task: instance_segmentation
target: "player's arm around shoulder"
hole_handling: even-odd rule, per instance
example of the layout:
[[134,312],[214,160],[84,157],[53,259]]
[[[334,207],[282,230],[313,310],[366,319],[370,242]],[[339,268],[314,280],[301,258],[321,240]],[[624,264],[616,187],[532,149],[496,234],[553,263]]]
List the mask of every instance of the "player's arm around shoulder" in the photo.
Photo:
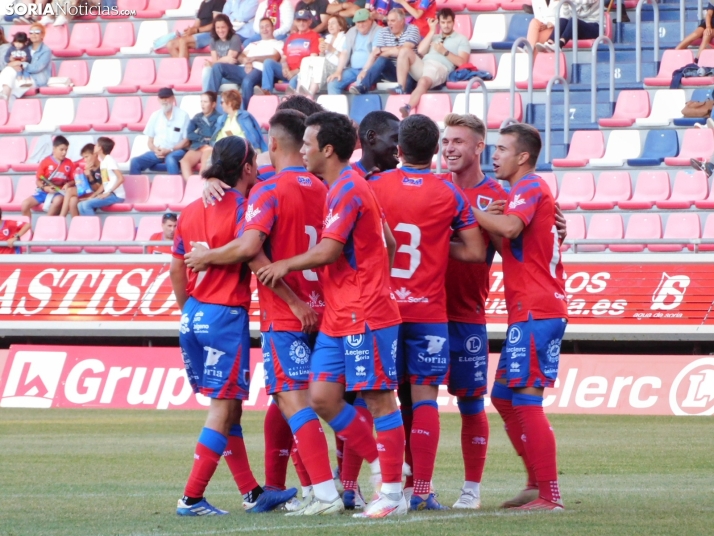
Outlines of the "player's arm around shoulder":
[[450,244],[450,257],[462,262],[475,263],[485,262],[486,258],[486,245],[481,230],[477,225],[466,229],[458,230],[457,233],[460,241],[452,241]]
[[274,287],[287,274],[294,271],[300,271],[312,269],[334,263],[342,253],[345,244],[335,239],[323,237],[317,245],[304,253],[290,258],[277,261],[262,268],[256,274],[259,280],[267,286]]

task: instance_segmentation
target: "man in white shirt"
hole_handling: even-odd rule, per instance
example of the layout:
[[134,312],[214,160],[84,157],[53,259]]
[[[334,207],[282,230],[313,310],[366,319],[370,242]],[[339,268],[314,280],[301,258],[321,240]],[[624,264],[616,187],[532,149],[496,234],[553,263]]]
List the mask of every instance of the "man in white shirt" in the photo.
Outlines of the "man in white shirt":
[[161,88],[157,94],[162,108],[152,114],[144,130],[144,134],[149,137],[148,144],[150,151],[130,160],[130,175],[137,175],[147,169],[158,171],[166,170],[171,175],[181,175],[180,162],[191,142],[187,139],[187,129],[189,121],[188,114],[176,106],[176,101],[172,88]]

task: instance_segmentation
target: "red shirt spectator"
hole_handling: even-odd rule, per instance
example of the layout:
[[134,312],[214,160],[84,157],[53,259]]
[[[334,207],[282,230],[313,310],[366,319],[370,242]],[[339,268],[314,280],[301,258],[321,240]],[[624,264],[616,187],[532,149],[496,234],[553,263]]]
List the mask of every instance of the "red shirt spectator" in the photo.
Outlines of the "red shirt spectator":
[[312,54],[319,55],[319,43],[320,35],[311,30],[305,32],[290,34],[286,40],[284,47],[284,53],[289,70],[299,69],[302,59]]
[[[177,225],[177,215],[172,213],[163,214],[162,221],[162,231],[152,234],[149,240],[152,241],[170,241],[173,243],[175,232]],[[147,249],[147,253],[152,254],[173,254],[173,246],[149,246]]]

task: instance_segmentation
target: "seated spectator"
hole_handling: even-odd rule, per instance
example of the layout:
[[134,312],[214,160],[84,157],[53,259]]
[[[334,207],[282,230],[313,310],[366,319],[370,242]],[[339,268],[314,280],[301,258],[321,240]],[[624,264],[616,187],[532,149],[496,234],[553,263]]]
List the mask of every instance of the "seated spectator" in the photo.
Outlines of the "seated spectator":
[[78,202],[78,210],[81,215],[94,215],[97,208],[103,208],[114,204],[123,202],[125,198],[125,193],[123,185],[124,181],[123,175],[119,170],[117,161],[110,155],[116,143],[111,139],[107,137],[98,137],[95,152],[100,162],[100,170],[102,181],[102,185],[86,199]]
[[336,71],[339,61],[339,56],[344,44],[347,27],[345,19],[339,16],[331,16],[328,21],[328,34],[325,39],[321,39],[319,44],[320,56],[308,56],[302,60],[298,77],[298,90],[314,98],[318,91],[323,89],[327,78]]
[[302,59],[310,55],[319,56],[319,49],[320,35],[309,29],[312,18],[310,13],[305,10],[299,10],[295,15],[296,32],[289,35],[285,42],[282,57],[280,63],[269,58],[263,62],[262,81],[261,87],[255,87],[254,92],[262,95],[271,94],[275,83],[281,81],[288,82],[294,90],[297,86],[297,77]]
[[[599,19],[602,6],[601,0],[572,0],[576,8],[578,40],[591,39],[596,39],[599,35]],[[573,38],[573,21],[571,13],[571,8],[567,3],[561,11],[561,18],[559,19],[560,37],[560,48],[562,49]],[[555,52],[555,30],[553,30],[547,42],[542,44],[537,44],[536,49],[540,52],[546,51]]]
[[415,25],[418,29],[421,37],[424,38],[428,33],[430,28],[428,21],[436,18],[437,9],[436,0],[392,0],[393,7],[400,7],[406,11],[407,15],[407,23]]
[[245,46],[262,38],[260,32],[260,22],[265,18],[271,19],[273,25],[273,38],[284,41],[293,29],[294,15],[295,11],[291,0],[263,0],[259,5],[256,14],[254,24],[254,36],[243,42]]
[[[383,79],[393,82],[397,81],[397,70],[396,65],[398,56],[416,48],[421,40],[418,29],[414,25],[406,23],[404,10],[397,8],[390,10],[387,18],[388,28],[382,28],[378,31],[374,40],[373,48],[367,62],[357,77],[355,85],[351,86],[349,92],[355,94],[362,94],[367,92],[379,81]],[[413,86],[413,81],[407,79],[405,91],[410,92]]]
[[397,60],[397,78],[400,85],[395,93],[404,93],[409,75],[417,82],[416,88],[411,93],[409,103],[400,108],[400,112],[403,118],[407,117],[413,107],[417,105],[422,95],[432,88],[445,84],[450,73],[463,64],[468,62],[470,51],[469,38],[454,31],[455,14],[450,8],[444,8],[439,13],[438,22],[441,32],[436,34],[437,23],[436,19],[430,19],[430,30],[426,37],[419,45],[417,51],[410,49],[403,49],[400,53]]
[[[323,34],[327,29],[327,25],[329,16],[327,10],[329,4],[329,0],[300,0],[295,7],[295,12],[306,11],[311,15],[310,25],[310,29],[319,34]],[[298,31],[297,27],[295,24],[293,31]]]
[[336,71],[327,78],[327,89],[329,94],[338,94],[346,89],[356,80],[358,75],[366,64],[371,53],[374,38],[380,27],[373,22],[367,9],[360,9],[353,16],[355,26],[347,31],[342,49],[340,53]]
[[221,73],[221,79],[224,78],[223,73],[227,73],[226,79],[233,73],[233,77],[241,81],[244,74],[243,70],[239,63],[239,56],[243,49],[241,39],[235,32],[227,15],[223,14],[218,14],[215,19],[210,34],[211,38],[210,43],[211,55],[210,59],[205,59],[204,66],[209,68],[204,71],[203,87],[207,90],[217,92],[219,88],[207,87],[208,82],[215,67],[216,73]]
[[37,189],[33,195],[22,201],[21,208],[22,214],[31,218],[31,210],[38,205],[51,216],[58,215],[62,208],[65,194],[68,188],[74,185],[73,178],[74,163],[66,157],[69,145],[68,139],[60,135],[54,138],[52,146],[52,155],[48,156],[41,161],[36,173],[37,181]]
[[714,15],[714,4],[711,0],[707,5],[704,17],[696,29],[674,48],[678,50],[686,49],[696,41],[701,39],[701,43],[699,47],[698,55],[700,55],[702,51],[709,47],[711,42],[714,37],[714,33],[712,23],[712,19]]
[[0,71],[5,68],[7,64],[5,60],[5,56],[8,49],[11,45],[6,39],[4,29],[0,26]]
[[218,117],[214,128],[214,132],[210,142],[211,147],[218,141],[229,136],[238,136],[248,140],[257,153],[267,151],[267,145],[262,135],[260,126],[256,119],[248,112],[241,109],[242,99],[240,93],[236,90],[230,90],[222,93],[223,107],[225,113]]
[[245,41],[255,36],[254,24],[259,4],[259,0],[226,0],[222,13],[228,17],[236,34],[240,37],[244,45]]
[[164,164],[168,173],[174,175],[180,174],[180,161],[186,153],[186,149],[190,143],[187,137],[187,130],[189,119],[187,113],[176,106],[176,100],[171,88],[161,88],[157,94],[162,108],[152,114],[145,128],[143,133],[149,137],[148,144],[150,151],[137,157],[132,158],[130,164],[130,175],[136,175],[147,169],[154,169],[158,166]]
[[[173,213],[167,213],[162,216],[162,231],[152,234],[149,239],[151,241],[173,241],[176,227],[177,225],[177,215]],[[173,252],[172,246],[151,246],[147,247],[147,254],[167,254],[171,255]]]
[[216,110],[217,96],[215,92],[208,91],[201,94],[201,112],[195,115],[190,121],[187,130],[187,136],[191,144],[188,151],[180,161],[181,173],[185,181],[188,181],[196,165],[200,163],[200,170],[204,169],[212,151],[210,143],[215,130],[215,126],[219,116]]
[[202,0],[199,6],[194,24],[184,30],[180,36],[168,42],[166,47],[171,57],[178,57],[189,58],[189,49],[201,49],[207,46],[211,43],[211,33],[213,26],[214,17],[222,12],[226,0]]
[[[11,45],[7,49],[4,58],[5,65],[11,62],[18,62],[21,64],[30,64],[31,58],[30,43],[26,33],[22,32],[16,32],[14,36]],[[24,70],[21,70],[16,79],[16,83],[21,86],[23,86],[31,84],[31,80]]]
[[352,27],[355,22],[353,18],[358,11],[365,8],[366,4],[366,0],[357,0],[354,2],[350,0],[336,0],[327,6],[327,15],[338,15],[345,19],[349,27]]
[[75,186],[68,188],[60,215],[64,216],[68,213],[74,216],[79,216],[78,203],[83,200],[87,200],[98,190],[102,183],[100,164],[98,156],[95,152],[95,145],[91,143],[84,145],[81,151],[82,160],[75,162],[75,169],[73,174]]
[[0,241],[6,241],[8,246],[0,246],[0,255],[7,254],[17,254],[21,253],[20,248],[14,245],[31,227],[31,223],[23,223],[12,220],[2,219],[2,211],[0,208]]
[[[31,44],[29,51],[31,55],[30,63],[17,61],[8,62],[6,67],[0,73],[0,98],[8,99],[12,96],[17,98],[21,97],[32,87],[44,87],[51,75],[51,51],[43,42],[45,34],[45,29],[43,25],[35,23],[30,26],[29,37]],[[30,77],[29,83],[25,83],[21,77],[21,72]]]
[[73,17],[72,13],[76,11],[73,11],[81,6],[85,9],[90,6],[99,6],[100,2],[97,0],[53,0],[51,3],[53,7],[53,14],[47,14],[42,17],[39,22],[46,26],[53,23],[53,26],[59,26],[66,25]]
[[559,0],[532,0],[532,6],[534,18],[530,21],[526,37],[532,48],[535,56],[538,50],[536,45],[546,43],[550,38],[554,27],[557,9],[559,5]]

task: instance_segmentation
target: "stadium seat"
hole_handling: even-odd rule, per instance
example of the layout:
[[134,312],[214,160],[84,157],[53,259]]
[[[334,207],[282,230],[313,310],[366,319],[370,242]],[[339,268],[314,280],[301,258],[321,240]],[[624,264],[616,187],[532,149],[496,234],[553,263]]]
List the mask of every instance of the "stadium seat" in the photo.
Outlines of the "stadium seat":
[[[259,95],[255,95],[251,99],[246,110],[253,115],[261,126],[261,128],[267,131],[269,127],[269,120],[274,114],[279,102],[279,98],[274,95],[267,95],[263,96]],[[376,99],[380,99],[378,95]]]
[[504,41],[494,42],[491,43],[491,48],[499,50],[511,50],[513,44],[518,38],[527,36],[529,23],[533,18],[533,14],[514,14],[511,18],[509,24],[507,34]]
[[[101,232],[101,224],[99,216],[76,216],[71,219],[69,230],[65,241],[97,242],[100,238]],[[66,253],[64,254],[79,253],[82,251],[82,246],[54,246],[49,249],[54,253]]]
[[8,175],[0,175],[0,208],[1,208],[7,205],[12,201],[13,193],[13,184],[12,177]]
[[202,0],[182,0],[178,8],[174,9],[166,9],[165,16],[169,18],[190,17],[195,17],[197,11],[200,6]]
[[595,193],[595,182],[592,173],[570,172],[564,174],[560,186],[560,191],[557,200],[562,210],[575,210],[580,202],[591,200]]
[[627,160],[627,164],[632,167],[657,166],[661,164],[665,158],[676,156],[679,152],[679,144],[677,131],[673,129],[669,130],[650,130],[647,135],[642,153],[640,157]]
[[540,173],[539,172],[539,176],[545,181],[549,188],[552,194],[554,199],[558,197],[558,181],[557,177],[554,173],[548,172]]
[[7,172],[11,167],[17,171],[15,166],[24,162],[27,157],[27,147],[25,138],[21,137],[3,137],[2,142],[3,149],[0,153],[0,172]]
[[[408,95],[389,95],[386,102],[384,110],[393,114],[401,119],[401,114],[398,109],[408,103],[410,96]],[[410,110],[410,115],[415,113],[415,109]]]
[[[357,95],[353,97],[350,109],[350,118],[359,124],[367,114],[373,111],[378,111],[382,109],[381,99],[379,95],[371,94],[366,94],[364,95]],[[251,107],[249,104],[249,112]],[[251,105],[253,101],[251,100]]]
[[105,88],[118,85],[121,79],[121,61],[118,59],[99,59],[94,62],[88,83],[84,86],[75,86],[73,89],[74,93],[81,94],[100,94],[104,92]]
[[682,109],[684,108],[686,100],[685,90],[681,89],[666,89],[656,91],[649,116],[645,118],[637,118],[634,123],[640,127],[651,127],[668,126],[673,119],[682,117]]
[[160,109],[160,103],[157,96],[149,97],[144,106],[141,119],[138,123],[131,123],[127,124],[127,128],[132,131],[143,132],[144,129],[148,121],[152,114]]
[[[682,78],[681,83],[682,87],[709,86],[714,85],[714,76],[700,77],[692,77]],[[698,59],[698,63],[699,67],[714,67],[714,49],[707,49],[702,51]]]
[[451,102],[450,95],[446,93],[438,93],[426,93],[422,95],[416,107],[415,113],[425,115],[433,120],[439,127],[443,129],[444,125],[443,121],[445,116],[451,112]]
[[[134,240],[137,242],[149,241],[151,236],[156,233],[162,231],[161,216],[143,216],[139,222],[139,223]],[[126,253],[139,254],[143,253],[142,247],[134,246],[122,246],[117,249],[122,253]]]
[[195,58],[194,56],[189,77],[186,83],[175,84],[173,88],[177,91],[186,92],[198,92],[202,91],[202,83],[203,71],[205,62],[208,57],[204,56],[199,56]]
[[67,135],[69,146],[66,157],[75,162],[76,162],[82,159],[81,150],[86,144],[95,144],[95,136],[88,134],[82,134],[78,135]]
[[[133,216],[107,216],[104,223],[99,241],[102,242],[133,241],[135,236],[135,226]],[[87,253],[115,253],[118,247],[114,246],[88,246],[84,248]]]
[[29,24],[13,24],[8,27],[6,31],[6,35],[8,42],[12,42],[12,38],[16,33],[21,32],[28,33],[30,26]]
[[[587,231],[587,238],[600,240],[613,239],[618,240],[623,238],[624,232],[624,226],[621,214],[607,213],[605,214],[594,214],[590,219]],[[607,245],[594,245],[588,245],[578,246],[578,252],[601,252],[607,249]],[[571,231],[568,227],[568,235]]]
[[619,202],[629,200],[632,196],[632,191],[631,178],[629,172],[603,172],[599,176],[594,197],[589,201],[584,201],[579,204],[580,208],[586,210],[612,210]]
[[106,91],[113,94],[125,94],[138,92],[140,86],[153,84],[156,79],[156,73],[154,61],[150,58],[132,58],[127,61],[122,81],[119,85],[107,87]]
[[524,5],[530,5],[530,0],[502,0],[500,3],[501,9],[509,11],[521,11]]
[[[479,119],[484,120],[483,113],[484,94],[479,91],[474,91],[470,93],[468,101],[469,105],[468,113],[472,114],[478,117]],[[464,91],[460,93],[456,94],[452,110],[453,113],[464,114],[466,113],[466,96]],[[492,98],[502,93],[492,93],[489,95],[488,112],[493,108]]]
[[317,103],[321,105],[325,110],[345,115],[349,115],[349,104],[346,95],[320,95],[317,99]]
[[0,126],[5,125],[8,119],[9,115],[9,113],[6,99],[0,99]]
[[466,14],[455,14],[454,26],[453,31],[467,37],[467,38],[472,35],[472,23],[470,15]]
[[147,93],[157,93],[162,87],[172,87],[176,84],[184,84],[188,79],[189,74],[188,69],[188,61],[184,58],[163,58],[160,63],[156,75],[156,83],[140,85],[140,91]]
[[[709,213],[705,222],[701,237],[703,239],[707,239],[711,240],[714,239],[714,213]],[[700,251],[714,251],[714,243],[709,244],[702,244],[698,247]]]
[[633,194],[631,199],[618,202],[619,209],[629,210],[638,210],[651,209],[657,201],[665,200],[669,198],[671,193],[670,178],[666,171],[644,171],[639,173]]
[[[533,89],[545,89],[550,81],[555,75],[555,54],[545,54],[538,54],[535,58],[533,68]],[[567,65],[565,55],[562,51],[560,54],[560,76],[567,79]],[[516,87],[520,89],[528,89],[528,79],[518,81],[517,78]],[[524,54],[519,54],[519,56],[528,56]]]
[[621,90],[618,96],[614,112],[611,118],[607,118],[599,119],[598,123],[602,127],[623,127],[632,126],[637,118],[647,118],[650,114],[650,102],[649,93],[644,90]]
[[53,50],[53,55],[64,58],[78,57],[82,56],[87,49],[95,49],[99,47],[102,39],[100,23],[91,23],[75,24],[73,27],[68,46],[63,50]]
[[[663,236],[664,239],[700,239],[702,232],[700,218],[698,213],[671,213],[668,217]],[[680,252],[686,248],[691,250],[695,249],[693,245],[681,244],[659,244],[656,243],[648,245],[648,250],[655,252]]]
[[184,95],[180,101],[179,108],[187,113],[190,119],[196,115],[196,114],[201,113],[201,105],[200,103],[201,95]]
[[149,196],[146,202],[134,203],[133,209],[142,212],[157,212],[164,211],[170,203],[178,203],[182,200],[184,192],[184,183],[183,178],[179,175],[155,175],[152,182]]
[[488,49],[492,42],[497,42],[504,41],[507,34],[506,19],[505,15],[501,14],[482,14],[477,17],[474,25],[473,32],[470,39],[471,48],[474,50],[481,50]]
[[[613,30],[612,21],[609,12],[606,12],[604,18],[604,30],[603,34],[608,38],[613,39]],[[595,39],[578,39],[578,46],[579,50],[591,48],[593,46]],[[573,42],[572,40],[565,44],[564,49],[573,49]]]
[[[37,220],[34,227],[34,233],[31,242],[45,241],[62,242],[66,240],[67,233],[66,220],[64,217],[56,216],[40,216]],[[47,251],[48,247],[44,246],[31,246],[31,252],[43,252]]]
[[42,43],[48,46],[53,52],[66,49],[69,42],[69,36],[68,25],[57,26],[53,25],[47,25],[45,28],[45,35]]
[[[135,11],[141,11],[146,9],[147,4],[148,0],[117,0],[117,5],[120,10]],[[119,18],[121,17],[126,18],[126,15],[111,15],[109,16],[104,16],[104,18]]]
[[671,83],[673,71],[677,70],[688,64],[694,63],[694,58],[691,50],[671,50],[664,51],[660,64],[659,71],[656,77],[648,77],[644,79],[644,85],[652,87],[669,87]]
[[63,132],[86,132],[92,129],[92,124],[97,124],[106,123],[109,116],[109,111],[107,99],[103,97],[87,97],[79,100],[77,111],[73,121],[68,122],[59,126],[59,129]]
[[45,101],[45,105],[41,119],[39,123],[35,125],[27,125],[24,132],[52,133],[56,131],[61,125],[71,123],[74,119],[75,112],[74,107],[74,101],[71,99],[57,98],[50,98]]
[[130,160],[133,158],[149,152],[148,141],[148,136],[142,134],[142,135],[135,136],[131,144],[131,148],[127,157],[123,164],[121,162],[119,165],[119,169],[122,171],[129,171],[130,167]]
[[[41,120],[42,114],[41,101],[37,100],[23,99],[17,99],[12,107],[10,115],[6,124],[0,127],[0,133],[22,133],[28,125],[37,125]],[[6,150],[3,143],[3,151]]]
[[644,251],[648,244],[662,238],[662,224],[660,215],[656,213],[652,214],[647,214],[634,214],[630,215],[626,230],[624,237],[626,239],[641,239],[645,243],[639,244],[610,244],[609,247],[612,252],[640,252]]
[[144,10],[140,10],[136,13],[135,17],[139,18],[150,19],[162,18],[167,9],[177,9],[182,1],[180,0],[148,0],[147,6]]
[[150,54],[153,47],[154,40],[169,33],[168,23],[165,21],[143,21],[140,26],[136,40],[133,46],[122,46],[120,50],[122,54],[135,55],[146,55]]
[[696,200],[705,200],[709,192],[707,177],[703,171],[679,171],[675,177],[671,195],[667,200],[659,200],[655,203],[658,208],[663,209],[689,209]]
[[171,202],[167,205],[169,210],[179,212],[185,208],[190,203],[200,198],[201,198],[203,189],[203,179],[198,175],[192,175],[186,183],[181,201],[177,202]]
[[[476,54],[470,54],[469,63],[478,68],[478,70],[484,71],[490,73],[495,78],[497,71],[497,63],[494,54],[486,53],[480,53]],[[446,85],[448,89],[464,89],[468,86],[468,81],[456,82],[451,82],[447,81]]]
[[46,86],[39,88],[39,93],[43,95],[65,95],[70,94],[73,90],[73,86],[85,86],[88,82],[89,78],[89,71],[87,62],[83,60],[67,60],[61,62],[57,77],[68,78],[72,81],[72,86]]
[[710,129],[707,128],[703,129],[691,129],[685,130],[678,157],[666,157],[664,160],[665,164],[671,166],[690,166],[690,160],[693,158],[702,161],[708,161],[714,152],[714,131]]
[[98,48],[85,50],[86,54],[90,56],[113,56],[119,53],[121,48],[128,48],[133,46],[135,41],[134,27],[132,22],[128,21],[114,21],[106,24],[103,36],[102,44]]
[[437,0],[436,4],[438,9],[447,8],[447,7],[451,9],[456,12],[463,11],[466,7],[465,2],[457,0]]
[[551,164],[555,167],[583,167],[587,165],[590,159],[603,157],[604,151],[604,139],[601,131],[596,130],[594,131],[577,131],[573,133],[568,154],[566,158],[554,158]]
[[694,204],[697,209],[705,210],[709,210],[714,209],[714,188],[710,188],[709,195],[704,199],[696,200]]
[[[577,240],[586,238],[586,228],[585,219],[582,214],[575,214],[569,213],[565,215],[567,231],[567,235],[566,239],[573,239]],[[560,248],[562,252],[572,249],[570,244],[563,244]],[[581,246],[578,246],[579,251]]]
[[126,212],[131,211],[134,203],[145,203],[148,198],[150,190],[150,185],[148,176],[144,175],[125,175],[124,188],[126,196],[124,202],[104,207],[101,211],[108,212]]
[[[494,90],[506,90],[510,89],[511,83],[511,73],[512,53],[503,53],[500,58],[497,69],[497,73],[493,80],[484,82],[489,91]],[[515,57],[515,79],[516,83],[527,80],[529,75],[529,70],[528,55],[519,53]]]
[[[36,178],[33,174],[19,177],[12,199],[9,201],[4,201],[0,202],[0,208],[6,212],[19,212],[21,209],[21,205],[23,200],[33,195],[36,189]],[[5,176],[11,181],[11,176]]]
[[604,156],[601,158],[590,159],[589,165],[596,167],[619,167],[623,166],[628,158],[634,158],[640,156],[641,147],[640,130],[621,129],[612,131],[609,136]]

